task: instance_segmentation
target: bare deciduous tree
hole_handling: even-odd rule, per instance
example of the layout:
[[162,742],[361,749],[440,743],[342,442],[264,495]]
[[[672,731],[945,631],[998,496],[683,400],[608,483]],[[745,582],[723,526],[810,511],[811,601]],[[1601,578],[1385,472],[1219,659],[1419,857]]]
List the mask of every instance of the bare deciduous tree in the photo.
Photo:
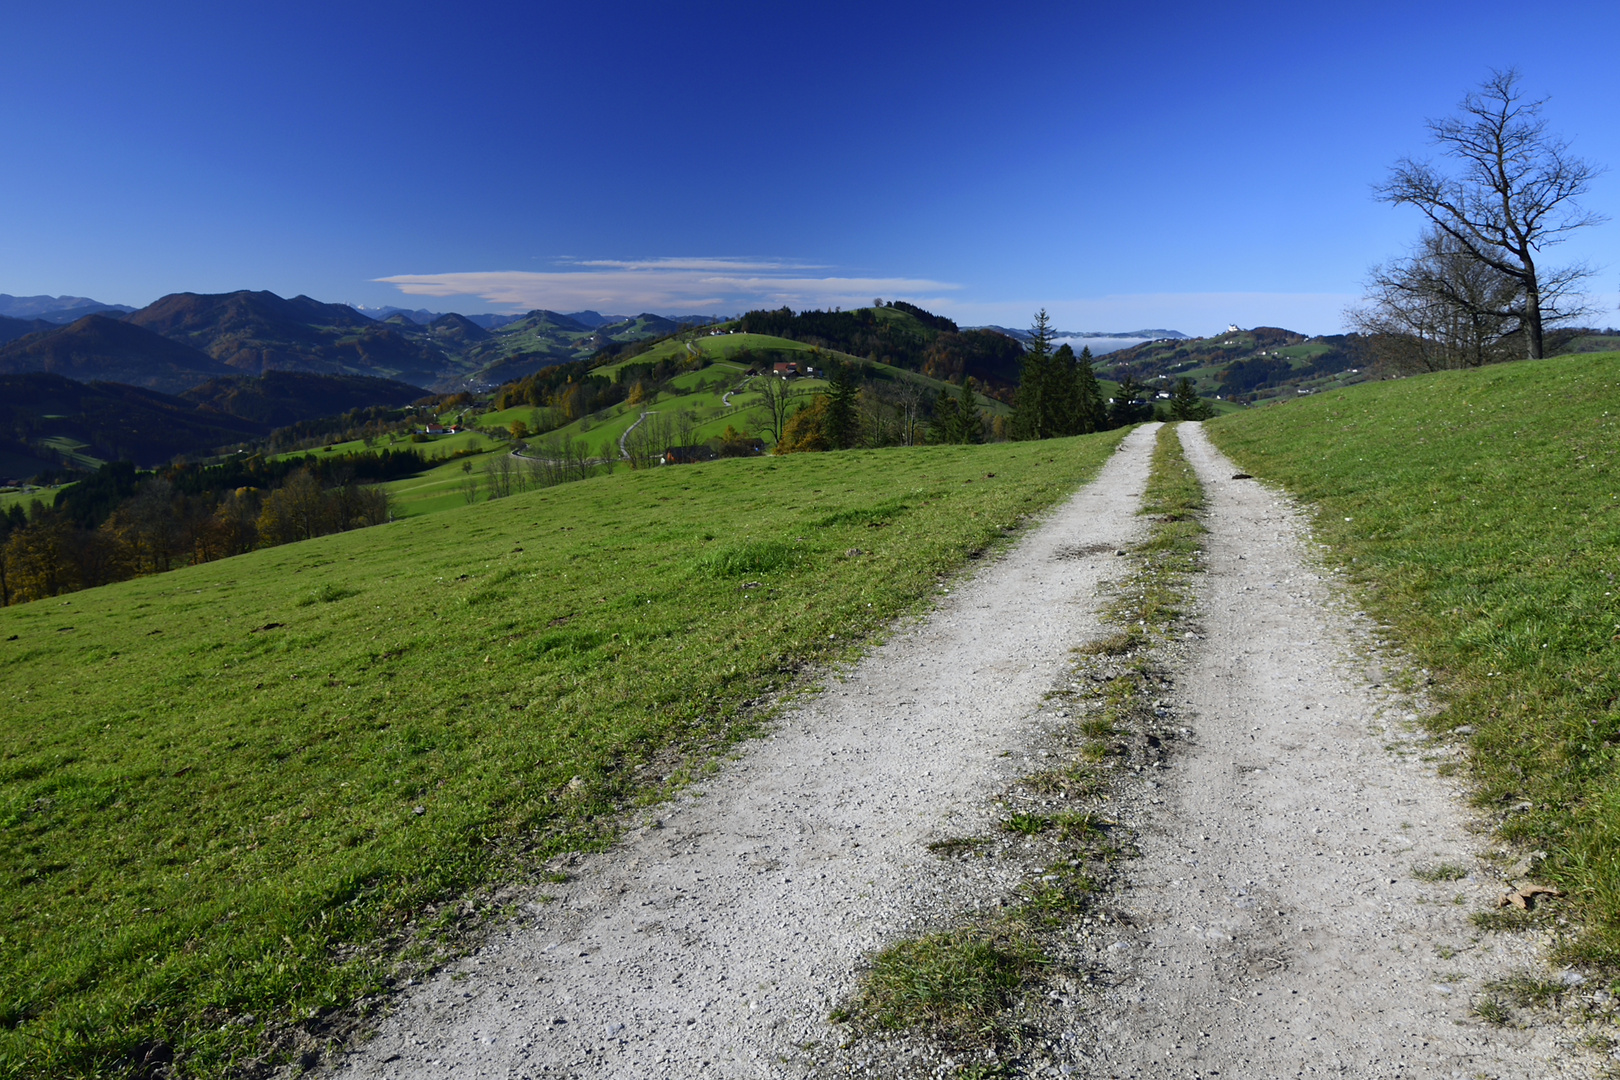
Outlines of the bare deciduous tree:
[[634,470],[648,468],[661,463],[663,452],[672,444],[673,426],[667,413],[649,412],[629,433],[624,443],[629,463]]
[[780,443],[790,411],[790,406],[795,395],[787,380],[768,372],[755,378],[755,388],[761,393],[761,402],[767,413],[765,428],[770,433],[773,444]]
[[1522,292],[1517,281],[1475,258],[1449,235],[1438,230],[1425,230],[1416,254],[1374,268],[1368,283],[1369,295],[1365,304],[1346,313],[1357,331],[1372,338],[1379,367],[1398,374],[1477,366],[1509,359],[1520,322],[1515,306]]
[[1581,313],[1575,286],[1591,272],[1581,264],[1549,270],[1537,264],[1542,250],[1567,238],[1571,232],[1604,220],[1575,203],[1602,170],[1571,154],[1568,143],[1549,133],[1541,112],[1545,100],[1525,101],[1516,70],[1497,71],[1462,101],[1460,115],[1428,123],[1434,142],[1462,166],[1458,176],[1446,174],[1427,161],[1401,159],[1377,194],[1394,205],[1412,205],[1471,258],[1516,283],[1518,295],[1511,312],[1523,333],[1529,358],[1542,357],[1544,326]]

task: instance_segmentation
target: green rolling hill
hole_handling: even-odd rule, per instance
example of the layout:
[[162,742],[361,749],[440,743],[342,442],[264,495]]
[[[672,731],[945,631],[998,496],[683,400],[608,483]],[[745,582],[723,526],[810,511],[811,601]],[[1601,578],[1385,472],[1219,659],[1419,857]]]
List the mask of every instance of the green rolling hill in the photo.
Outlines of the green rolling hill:
[[722,461],[698,468],[631,471],[178,570],[0,611],[0,659],[11,692],[0,754],[0,1072],[66,1078],[127,1074],[160,1042],[192,1077],[224,1076],[258,1053],[278,1063],[277,1034],[383,992],[457,928],[457,901],[491,884],[526,879],[549,854],[599,847],[613,837],[615,813],[660,796],[757,726],[751,704],[792,684],[799,670],[828,662],[936,594],[939,581],[1095,473],[1124,432],[1039,443],[929,447]]
[[214,377],[236,373],[232,368],[187,344],[171,340],[140,326],[93,313],[66,326],[32,334],[0,347],[0,373],[15,374],[46,372],[85,382],[98,381],[116,382],[174,394]]

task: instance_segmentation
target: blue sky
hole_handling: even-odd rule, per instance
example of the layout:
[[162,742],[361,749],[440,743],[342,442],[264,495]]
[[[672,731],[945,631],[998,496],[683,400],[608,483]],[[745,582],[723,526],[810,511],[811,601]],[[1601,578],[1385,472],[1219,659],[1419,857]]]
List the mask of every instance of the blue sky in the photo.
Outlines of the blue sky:
[[[1425,118],[1444,114],[1494,66],[1515,65],[1582,156],[1620,167],[1620,88],[1606,59],[1620,33],[1620,4],[1249,4],[308,4],[18,3],[5,7],[0,113],[7,118],[0,196],[0,293],[69,293],[140,306],[168,292],[255,288],[345,302],[468,311],[559,310],[734,312],[756,305],[851,306],[878,296],[910,299],[966,322],[1023,325],[1043,305],[1063,329],[1216,331],[1231,322],[1333,332],[1370,264],[1399,253],[1419,228],[1414,214],[1372,202],[1370,188],[1400,155],[1426,153]],[[1610,221],[1559,252],[1602,265],[1599,323],[1619,323],[1620,225]],[[1620,219],[1620,174],[1609,172],[1585,201]]]

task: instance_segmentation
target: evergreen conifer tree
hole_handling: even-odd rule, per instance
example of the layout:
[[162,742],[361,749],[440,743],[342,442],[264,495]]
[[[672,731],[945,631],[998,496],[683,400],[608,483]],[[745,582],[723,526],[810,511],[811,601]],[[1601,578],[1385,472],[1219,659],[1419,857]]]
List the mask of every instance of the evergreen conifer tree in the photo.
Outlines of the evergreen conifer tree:
[[1050,425],[1053,362],[1051,346],[1052,334],[1047,313],[1043,308],[1036,316],[1022,364],[1013,420],[1013,437],[1017,439],[1039,439],[1051,436]]
[[958,426],[958,438],[953,441],[966,444],[977,444],[983,442],[983,424],[970,379],[965,377],[958,396],[957,408]]
[[933,405],[929,431],[930,442],[941,444],[953,443],[957,441],[956,436],[960,428],[960,414],[958,402],[942,386]]
[[1046,397],[1048,403],[1046,429],[1051,436],[1066,436],[1084,433],[1079,381],[1078,360],[1070,344],[1063,344],[1053,354],[1050,371],[1050,389]]
[[1150,418],[1152,414],[1152,406],[1139,399],[1145,392],[1145,387],[1131,374],[1127,372],[1121,381],[1109,412],[1110,427],[1119,427],[1142,422]]
[[1213,410],[1209,403],[1198,395],[1190,378],[1182,377],[1177,383],[1170,405],[1172,419],[1184,421],[1199,421],[1210,418],[1213,414]]
[[965,380],[955,398],[942,387],[934,405],[929,437],[931,442],[943,444],[976,444],[983,441],[983,421],[969,380]]
[[859,387],[853,367],[845,363],[836,363],[831,366],[828,399],[823,424],[826,440],[833,449],[845,449],[853,446],[859,435],[859,422],[856,406],[856,399]]
[[1089,347],[1084,347],[1075,364],[1075,374],[1076,398],[1078,402],[1079,426],[1076,433],[1085,434],[1103,430],[1106,425],[1106,403],[1092,367],[1093,359]]

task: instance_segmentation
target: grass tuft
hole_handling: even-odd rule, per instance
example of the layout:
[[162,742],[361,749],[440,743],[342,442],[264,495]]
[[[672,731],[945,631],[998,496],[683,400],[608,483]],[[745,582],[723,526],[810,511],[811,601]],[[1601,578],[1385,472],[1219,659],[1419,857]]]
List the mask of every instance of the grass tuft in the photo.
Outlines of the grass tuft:
[[715,576],[734,576],[744,574],[759,574],[779,572],[793,567],[802,553],[792,544],[781,541],[746,541],[725,546],[701,557],[697,564],[700,569]]
[[1563,995],[1569,992],[1569,987],[1557,980],[1540,978],[1527,974],[1520,974],[1488,982],[1484,988],[1487,992],[1505,995],[1513,1004],[1523,1007],[1545,1006],[1554,1003]]
[[1493,997],[1486,995],[1477,999],[1470,1008],[1471,1014],[1495,1026],[1504,1026],[1511,1020],[1511,1014],[1507,1007]]
[[1025,812],[1020,812],[1012,815],[1001,824],[1004,831],[1027,835],[1036,835],[1043,832],[1052,827],[1053,822],[1051,818],[1040,814]]
[[1010,1003],[1016,991],[1044,963],[1039,951],[1021,936],[963,928],[902,942],[878,953],[864,981],[861,994],[851,1008],[834,1015],[843,1022],[862,1017],[881,1028],[890,1030],[927,1029],[958,1045],[975,1045],[992,1042],[999,1031],[999,1015]]

